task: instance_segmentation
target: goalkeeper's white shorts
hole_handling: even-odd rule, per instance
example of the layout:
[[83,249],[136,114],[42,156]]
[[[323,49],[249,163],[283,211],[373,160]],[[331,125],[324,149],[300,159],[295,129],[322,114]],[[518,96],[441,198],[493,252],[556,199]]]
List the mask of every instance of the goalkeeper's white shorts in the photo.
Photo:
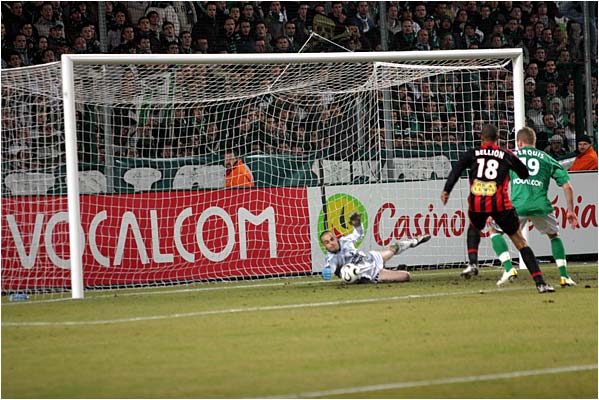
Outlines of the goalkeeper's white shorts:
[[378,276],[380,272],[384,266],[384,262],[380,252],[378,251],[370,251],[363,259],[363,260],[359,265],[358,263],[361,278],[366,278],[374,282],[378,281]]

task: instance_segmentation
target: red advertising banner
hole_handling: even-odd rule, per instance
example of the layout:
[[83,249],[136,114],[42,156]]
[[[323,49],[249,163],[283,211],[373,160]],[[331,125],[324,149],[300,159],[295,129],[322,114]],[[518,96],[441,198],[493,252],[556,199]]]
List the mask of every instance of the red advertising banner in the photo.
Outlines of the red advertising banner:
[[[158,192],[123,195],[81,196],[80,205],[82,224],[81,240],[84,244],[83,265],[84,286],[132,285],[285,274],[311,271],[310,232],[306,188],[274,188],[265,189],[216,190],[193,192]],[[70,276],[67,201],[66,196],[30,198],[2,198],[2,289],[56,287],[67,286]]]

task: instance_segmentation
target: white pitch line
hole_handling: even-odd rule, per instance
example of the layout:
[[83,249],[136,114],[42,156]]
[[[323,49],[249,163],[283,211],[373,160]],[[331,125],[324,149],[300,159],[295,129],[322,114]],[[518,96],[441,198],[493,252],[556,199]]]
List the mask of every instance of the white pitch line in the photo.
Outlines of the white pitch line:
[[[249,289],[271,287],[276,287],[312,285],[331,284],[340,283],[340,281],[329,281],[319,280],[295,282],[291,282],[287,281],[276,283],[263,283],[242,285],[226,286],[226,284],[222,286],[189,288],[184,288],[169,290],[159,290],[151,291],[146,288],[141,288],[136,292],[119,293],[118,290],[110,294],[103,294],[91,296],[87,299],[95,299],[119,297],[158,295],[210,291],[230,290],[239,289]],[[1,306],[13,306],[70,301],[74,299],[68,297],[48,299],[33,300],[18,302],[5,302]],[[456,270],[446,270],[446,272],[435,272],[427,273],[426,276],[444,276],[457,275]]]
[[327,397],[360,393],[399,389],[461,383],[503,379],[509,379],[533,376],[592,370],[598,368],[598,364],[591,364],[587,365],[578,365],[532,370],[527,370],[499,373],[480,375],[446,378],[431,380],[401,382],[366,386],[354,387],[320,391],[307,392],[269,397],[272,398],[308,398]]
[[416,294],[375,298],[355,299],[321,302],[292,304],[286,305],[264,306],[225,309],[221,310],[213,310],[197,311],[186,313],[179,313],[162,315],[134,317],[104,320],[76,321],[42,321],[20,322],[2,322],[2,327],[26,327],[49,326],[80,326],[124,323],[159,320],[194,317],[212,315],[219,315],[252,312],[273,311],[304,308],[311,308],[344,305],[373,303],[377,302],[394,301],[465,295],[506,291],[531,290],[531,288],[519,287],[521,288],[509,288],[452,292],[418,295]]

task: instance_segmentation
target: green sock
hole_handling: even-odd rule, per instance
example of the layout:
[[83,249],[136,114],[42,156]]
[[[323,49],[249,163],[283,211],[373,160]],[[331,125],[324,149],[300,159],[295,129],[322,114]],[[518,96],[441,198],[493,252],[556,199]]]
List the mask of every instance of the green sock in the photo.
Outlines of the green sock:
[[551,239],[551,243],[552,255],[554,258],[559,271],[561,277],[569,277],[566,269],[567,265],[566,259],[565,248],[562,241],[560,237],[556,237]]
[[491,240],[492,246],[497,255],[501,262],[506,272],[513,268],[511,258],[509,252],[507,243],[505,239],[502,234],[497,233],[491,234]]

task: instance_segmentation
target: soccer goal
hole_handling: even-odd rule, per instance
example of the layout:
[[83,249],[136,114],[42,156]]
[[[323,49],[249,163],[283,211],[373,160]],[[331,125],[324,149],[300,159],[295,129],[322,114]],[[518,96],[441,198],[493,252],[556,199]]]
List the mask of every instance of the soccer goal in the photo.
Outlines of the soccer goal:
[[[446,208],[438,200],[445,179],[461,152],[479,142],[478,131],[485,122],[499,126],[502,146],[513,147],[513,130],[524,126],[523,69],[521,49],[492,50],[460,51],[227,55],[63,55],[61,63],[2,71],[3,130],[2,171],[2,292],[72,292],[72,297],[83,298],[84,289],[121,288],[226,280],[309,275],[321,271],[325,254],[317,239],[325,228],[340,236],[350,232],[349,215],[360,211],[366,234],[359,249],[374,249],[426,232],[434,237],[429,243],[391,260],[390,265],[445,267],[466,262],[466,183],[459,184]],[[237,169],[244,165],[253,182],[248,186],[230,187],[225,152]],[[482,246],[481,259],[492,252]]]

